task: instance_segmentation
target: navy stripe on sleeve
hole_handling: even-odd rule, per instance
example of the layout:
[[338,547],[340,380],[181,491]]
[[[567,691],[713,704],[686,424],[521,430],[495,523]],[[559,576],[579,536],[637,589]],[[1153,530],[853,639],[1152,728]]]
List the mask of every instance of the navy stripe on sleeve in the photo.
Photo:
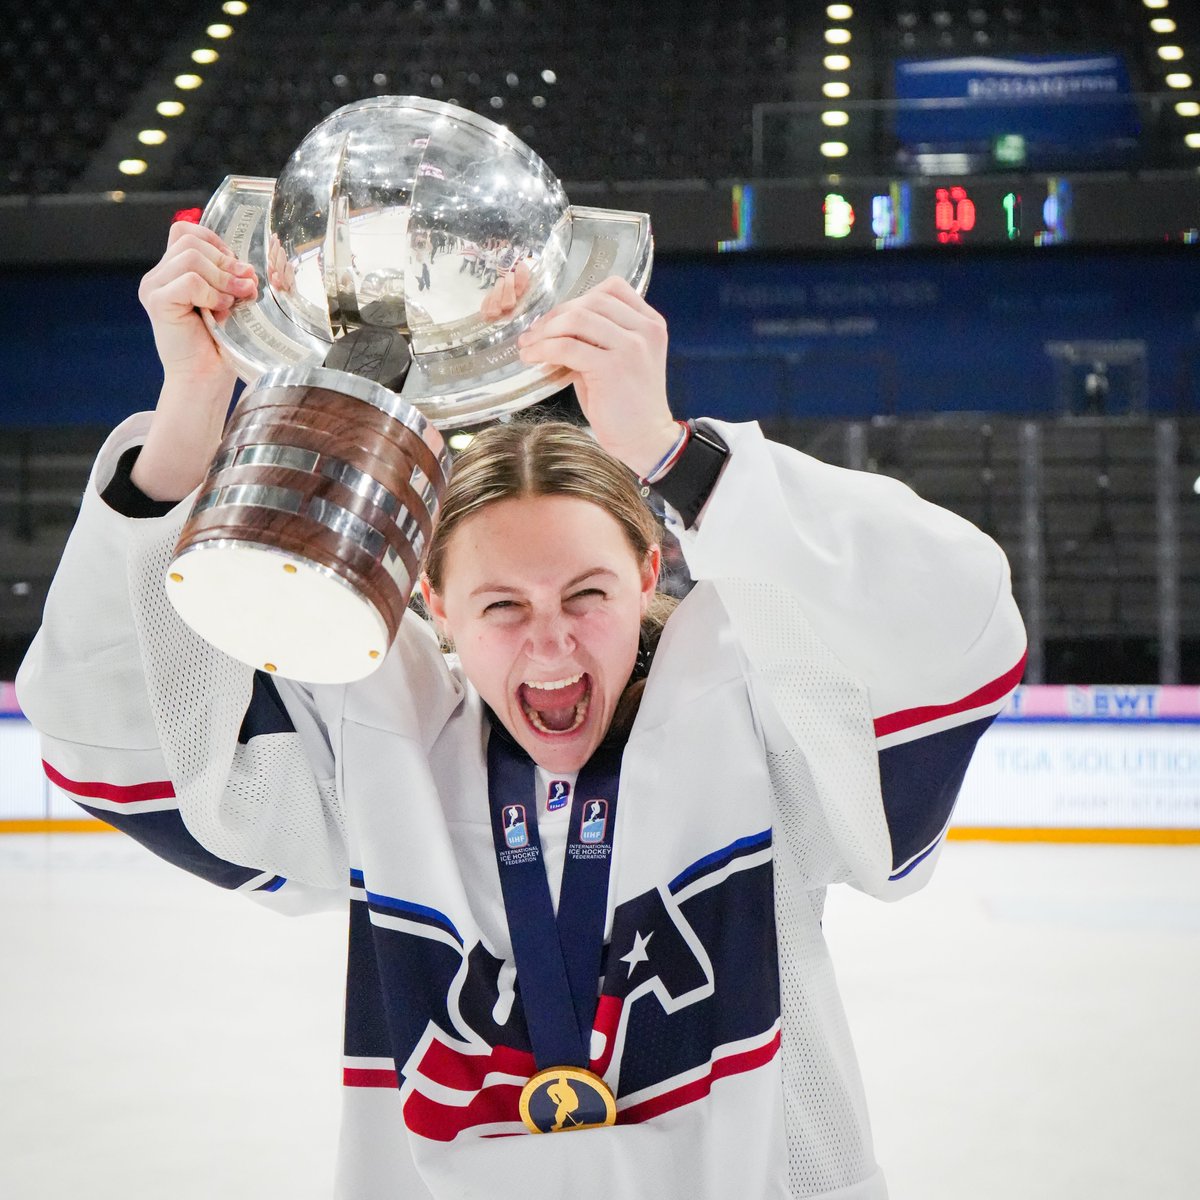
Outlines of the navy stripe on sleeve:
[[254,737],[265,734],[295,733],[295,727],[285,707],[273,678],[265,671],[255,670],[252,694],[238,736],[239,743],[246,744]]
[[177,809],[152,812],[124,813],[90,807],[76,800],[85,810],[129,836],[162,859],[218,886],[234,890],[264,872],[259,869],[248,868],[222,860],[204,848],[186,828]]
[[880,750],[878,756],[883,805],[892,843],[894,870],[900,868],[936,841],[948,823],[977,741],[995,718],[991,716]]

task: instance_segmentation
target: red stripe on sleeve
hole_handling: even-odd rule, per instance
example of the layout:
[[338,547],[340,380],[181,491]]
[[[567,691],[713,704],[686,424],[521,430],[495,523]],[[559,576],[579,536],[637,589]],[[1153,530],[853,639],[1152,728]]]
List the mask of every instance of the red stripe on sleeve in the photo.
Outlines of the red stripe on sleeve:
[[1001,676],[959,700],[947,704],[919,707],[900,711],[880,717],[873,722],[876,738],[961,712],[977,708],[1002,699],[1021,682],[1027,657],[1024,653],[1017,664]]
[[118,803],[131,803],[141,801],[171,798],[176,795],[170,780],[154,781],[131,785],[118,785],[95,781],[74,781],[59,772],[44,759],[42,764],[46,775],[54,784],[76,796],[103,799]]

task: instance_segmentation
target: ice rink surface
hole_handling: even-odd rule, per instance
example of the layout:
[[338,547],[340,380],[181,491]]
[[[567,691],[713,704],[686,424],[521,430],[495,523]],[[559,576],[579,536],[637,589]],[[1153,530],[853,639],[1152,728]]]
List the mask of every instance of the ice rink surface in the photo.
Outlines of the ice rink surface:
[[[830,892],[825,924],[865,1079],[879,1157],[895,1200],[1190,1200],[1200,1194],[1200,847],[1068,846],[951,842],[926,890],[890,907],[841,887]],[[0,837],[0,1197],[10,1200],[254,1197],[329,1200],[340,1087],[340,1022],[345,931],[341,914],[285,919],[170,868],[120,836],[55,834]]]

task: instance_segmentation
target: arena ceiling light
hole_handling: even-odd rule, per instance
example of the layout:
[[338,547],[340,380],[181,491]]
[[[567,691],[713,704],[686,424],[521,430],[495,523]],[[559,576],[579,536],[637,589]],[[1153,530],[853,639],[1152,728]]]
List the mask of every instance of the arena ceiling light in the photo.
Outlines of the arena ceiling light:
[[139,175],[144,173],[147,169],[148,165],[144,159],[123,159],[118,164],[118,170],[125,175]]
[[850,19],[853,15],[853,10],[851,6],[847,4],[829,4],[826,9],[826,14],[829,19],[833,21],[845,21]]
[[1181,101],[1176,103],[1175,110],[1178,115],[1184,117],[1195,117],[1200,116],[1200,102],[1192,101]]
[[182,102],[175,100],[160,101],[156,106],[156,111],[158,115],[170,118],[179,116],[185,111],[185,107]]
[[248,11],[248,5],[241,0],[227,0],[222,5],[222,11],[228,15],[238,16],[243,15]]
[[167,139],[167,135],[165,131],[158,129],[144,129],[138,132],[138,141],[143,144],[153,146],[163,144]]
[[1155,18],[1150,20],[1150,27],[1153,32],[1163,34],[1175,32],[1177,27],[1175,21],[1169,18]]
[[1188,89],[1192,87],[1193,80],[1191,75],[1183,72],[1169,73],[1165,78],[1166,86],[1176,89]]
[[839,71],[846,70],[851,66],[851,61],[849,56],[841,54],[833,54],[825,56],[823,64],[826,69],[832,71]]
[[1185,143],[1189,148],[1200,149],[1200,132],[1190,132],[1185,137]]
[[843,28],[838,27],[826,29],[824,35],[826,41],[833,45],[843,45],[850,42],[852,36],[850,30]]
[[174,80],[175,86],[182,90],[193,90],[201,86],[203,81],[201,76],[189,73],[185,73],[176,76]]
[[849,123],[849,115],[847,112],[838,110],[827,110],[822,113],[822,122],[827,126],[835,127],[844,126]]
[[1143,0],[1144,6],[1149,9],[1156,10],[1163,9],[1168,6],[1168,0]]
[[218,23],[207,26],[206,30],[207,36],[216,39],[224,39],[230,37],[234,31],[230,25],[222,23]]
[[1157,52],[1159,57],[1166,61],[1177,61],[1183,58],[1184,54],[1182,47],[1171,45],[1164,45],[1158,47]]
[[211,48],[198,48],[191,53],[191,58],[195,63],[203,65],[208,65],[216,61],[219,56],[217,51]]
[[828,141],[820,144],[820,151],[823,156],[832,158],[837,157],[845,157],[848,153],[848,144],[838,141]]
[[836,99],[846,98],[850,93],[850,88],[848,84],[842,81],[828,81],[823,86],[822,91],[827,98]]

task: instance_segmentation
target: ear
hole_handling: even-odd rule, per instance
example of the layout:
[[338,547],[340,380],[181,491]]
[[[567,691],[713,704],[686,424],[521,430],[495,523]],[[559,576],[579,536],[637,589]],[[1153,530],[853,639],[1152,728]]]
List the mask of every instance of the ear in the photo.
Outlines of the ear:
[[423,571],[418,582],[426,609],[433,620],[439,632],[444,636],[446,632],[446,616],[443,601],[439,594],[433,590],[427,575]]
[[661,547],[657,544],[652,544],[649,548],[643,561],[640,574],[641,592],[641,612],[644,616],[656,591],[662,563]]

